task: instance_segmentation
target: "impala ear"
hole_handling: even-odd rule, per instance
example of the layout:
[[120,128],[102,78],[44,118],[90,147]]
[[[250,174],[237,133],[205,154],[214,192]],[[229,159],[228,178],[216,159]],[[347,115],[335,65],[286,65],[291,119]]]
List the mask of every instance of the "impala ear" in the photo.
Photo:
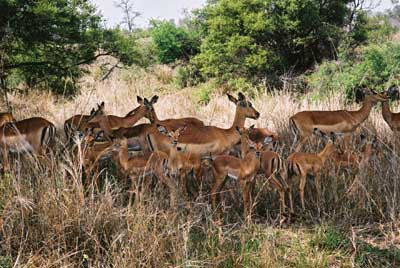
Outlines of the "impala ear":
[[232,102],[236,104],[237,104],[238,100],[234,97],[231,95],[227,93],[228,99]]
[[267,145],[273,141],[273,140],[272,136],[269,136],[265,137],[263,144],[264,142],[264,145]]
[[137,96],[137,101],[139,104],[143,104],[143,99],[139,96]]
[[96,111],[93,107],[91,111],[90,110],[90,115],[94,115]]
[[169,134],[168,133],[167,129],[163,126],[159,125],[157,125],[157,128],[159,132],[165,135]]
[[105,105],[104,101],[103,100],[100,104],[99,106],[98,104],[98,109],[101,110],[103,110]]
[[157,102],[159,98],[157,95],[155,95],[151,98],[150,103],[153,104],[157,103]]
[[240,101],[242,101],[246,99],[246,98],[243,93],[239,92],[238,95],[239,102]]
[[183,125],[185,126],[179,128],[176,130],[179,136],[180,134],[181,136],[181,132],[182,133],[187,129],[187,125]]
[[149,100],[146,98],[144,98],[144,100],[143,104],[147,106],[148,105],[150,104]]

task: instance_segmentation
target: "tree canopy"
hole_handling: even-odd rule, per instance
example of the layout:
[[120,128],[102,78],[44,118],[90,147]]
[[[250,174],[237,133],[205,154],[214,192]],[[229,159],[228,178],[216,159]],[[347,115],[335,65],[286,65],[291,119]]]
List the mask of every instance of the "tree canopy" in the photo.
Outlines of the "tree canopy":
[[23,82],[29,87],[44,85],[56,92],[68,94],[75,92],[77,79],[82,75],[83,71],[80,65],[88,63],[103,55],[113,55],[119,57],[123,61],[130,64],[133,60],[131,51],[134,47],[132,40],[127,40],[119,31],[105,30],[102,26],[102,20],[93,5],[88,0],[62,0],[56,1],[38,0],[34,1],[26,0],[0,0],[1,15],[0,20],[0,76],[4,88],[7,76],[13,75],[18,82]]

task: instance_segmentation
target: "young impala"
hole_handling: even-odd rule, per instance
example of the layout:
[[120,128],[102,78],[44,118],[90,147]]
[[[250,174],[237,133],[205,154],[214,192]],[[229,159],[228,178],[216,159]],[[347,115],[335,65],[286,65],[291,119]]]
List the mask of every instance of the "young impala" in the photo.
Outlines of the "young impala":
[[226,182],[226,178],[229,177],[238,181],[243,200],[245,217],[248,217],[251,209],[251,192],[254,178],[260,166],[260,160],[263,147],[263,143],[254,143],[248,139],[246,129],[237,127],[236,130],[241,137],[243,141],[249,144],[249,150],[243,158],[241,159],[228,155],[224,155],[216,156],[212,163],[212,169],[214,180],[214,184],[211,191],[212,204],[214,209],[216,208],[216,204],[217,196]]
[[[283,159],[281,158],[279,154],[266,148],[269,148],[271,143],[273,143],[274,139],[273,136],[267,136],[262,140],[264,146],[262,152],[261,151],[260,165],[257,171],[257,174],[265,175],[265,177],[268,181],[271,187],[278,191],[280,198],[280,210],[281,216],[284,212],[286,207],[285,202],[285,193],[288,186],[286,180],[286,171]],[[243,137],[242,135],[241,146],[241,155],[244,156],[249,152],[249,145]],[[254,125],[247,129],[248,137],[250,140],[255,141],[251,137],[251,135],[254,131]],[[258,143],[261,142],[260,138]]]
[[294,142],[292,147],[300,140],[295,150],[297,151],[312,134],[314,129],[317,128],[323,132],[328,133],[332,132],[337,133],[342,133],[348,136],[350,134],[362,123],[367,119],[373,106],[378,102],[383,102],[389,99],[385,96],[368,90],[362,106],[358,111],[337,110],[339,111],[302,111],[290,117],[290,127],[295,137]]
[[29,152],[41,157],[45,156],[46,150],[53,143],[56,132],[56,128],[52,123],[41,117],[34,117],[23,120],[14,122],[10,122],[3,124],[0,128],[0,146],[2,150],[3,162],[3,168],[7,171],[9,168],[8,155],[10,151],[20,153]]
[[[334,144],[336,136],[332,131],[330,134],[330,138],[321,152],[317,153],[310,153],[296,152],[291,154],[287,159],[287,180],[289,189],[289,193],[290,207],[292,213],[294,212],[293,207],[292,195],[292,191],[293,177],[297,175],[300,179],[299,184],[299,188],[301,203],[303,210],[305,209],[304,196],[304,191],[307,179],[307,175],[312,174],[315,178],[315,184],[317,193],[317,202],[319,207],[319,201],[321,192],[320,179],[321,173],[326,161],[333,152],[335,148]],[[325,133],[316,128],[314,130],[314,134],[324,137],[326,136]]]
[[[177,183],[170,177],[169,172],[170,169],[169,158],[167,154],[163,152],[159,151],[154,152],[150,155],[138,156],[130,158],[128,152],[128,143],[127,138],[123,137],[121,138],[117,138],[114,144],[114,149],[118,151],[118,161],[123,173],[127,174],[130,178],[132,187],[141,179],[139,178],[145,178],[151,175],[153,175],[168,187],[171,195],[170,202],[171,207],[175,207],[179,196],[179,192]],[[133,188],[131,188],[131,192],[133,192]]]
[[168,153],[170,168],[170,175],[174,178],[181,179],[182,183],[182,191],[185,199],[188,196],[187,191],[187,177],[193,170],[193,174],[196,180],[200,180],[202,176],[201,162],[201,158],[197,155],[187,152],[185,148],[178,146],[178,140],[181,134],[186,130],[186,126],[178,128],[177,130],[168,132],[164,126],[159,125],[158,129],[162,134],[166,135],[170,139],[172,146]]
[[64,131],[67,138],[67,140],[68,144],[72,144],[73,134],[74,136],[75,131],[79,131],[83,132],[84,131],[88,128],[87,126],[89,121],[96,116],[105,114],[104,113],[104,102],[100,103],[102,104],[97,104],[97,109],[92,109],[90,113],[90,115],[83,115],[81,114],[75,115],[68,119],[64,122]]

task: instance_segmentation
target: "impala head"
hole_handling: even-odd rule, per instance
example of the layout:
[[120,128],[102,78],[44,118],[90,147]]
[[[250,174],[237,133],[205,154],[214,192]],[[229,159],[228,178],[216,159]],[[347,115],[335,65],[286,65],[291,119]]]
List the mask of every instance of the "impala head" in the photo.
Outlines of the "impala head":
[[246,128],[236,127],[237,132],[241,135],[241,141],[243,142],[247,142],[247,143],[249,146],[249,151],[251,151],[255,152],[256,156],[259,157],[260,157],[262,152],[264,148],[264,144],[259,142],[253,142],[249,137],[249,133],[253,130],[254,126],[253,124],[252,126],[247,129]]
[[155,111],[153,105],[157,102],[159,97],[156,95],[155,95],[151,98],[150,102],[147,98],[142,99],[140,96],[137,96],[137,101],[140,105],[139,107],[143,106],[145,111],[144,112],[144,117],[146,118],[152,123],[156,120],[156,116]]
[[168,131],[164,126],[158,125],[157,126],[158,131],[169,138],[173,147],[175,147],[177,146],[180,135],[187,129],[187,127],[186,125],[177,129],[174,131]]
[[104,101],[99,104],[97,104],[97,108],[92,108],[92,110],[90,112],[90,119],[91,119],[95,117],[100,115],[104,115],[105,114],[104,109],[105,105]]
[[400,98],[399,90],[396,85],[392,85],[391,88],[390,86],[386,92],[386,95],[389,99],[393,101],[395,100],[399,100]]
[[236,106],[237,112],[244,115],[247,118],[258,119],[260,115],[260,113],[255,109],[250,101],[246,100],[246,97],[241,93],[238,94],[238,99],[229,94],[227,94],[228,97],[230,101],[234,103]]
[[373,90],[366,89],[364,90],[365,94],[365,98],[364,101],[367,102],[372,102],[370,103],[375,104],[378,102],[383,102],[388,100],[388,97],[384,94],[378,93]]

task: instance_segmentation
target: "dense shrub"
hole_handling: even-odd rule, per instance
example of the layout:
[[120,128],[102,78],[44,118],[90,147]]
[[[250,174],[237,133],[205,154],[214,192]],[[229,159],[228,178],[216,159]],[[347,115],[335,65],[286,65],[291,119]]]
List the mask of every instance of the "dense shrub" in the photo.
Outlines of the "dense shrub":
[[281,74],[293,68],[298,71],[303,71],[322,59],[336,57],[334,48],[342,38],[342,28],[345,23],[348,12],[347,1],[327,1],[303,0],[299,1],[289,0],[257,0],[251,1],[229,0],[222,0],[218,1],[210,1],[201,14],[204,20],[206,36],[201,46],[201,53],[193,60],[201,66],[202,73],[211,77],[221,77],[226,81],[233,77],[243,77],[255,80],[265,79],[266,75],[277,73]]
[[348,98],[352,98],[354,93],[354,89],[360,86],[366,86],[369,88],[381,91],[393,84],[397,84],[400,78],[400,43],[387,42],[379,45],[375,44],[368,45],[359,50],[359,58],[345,58],[338,61],[327,61],[318,66],[315,72],[310,75],[308,79],[311,88],[318,89],[321,93],[337,90],[345,92]]

